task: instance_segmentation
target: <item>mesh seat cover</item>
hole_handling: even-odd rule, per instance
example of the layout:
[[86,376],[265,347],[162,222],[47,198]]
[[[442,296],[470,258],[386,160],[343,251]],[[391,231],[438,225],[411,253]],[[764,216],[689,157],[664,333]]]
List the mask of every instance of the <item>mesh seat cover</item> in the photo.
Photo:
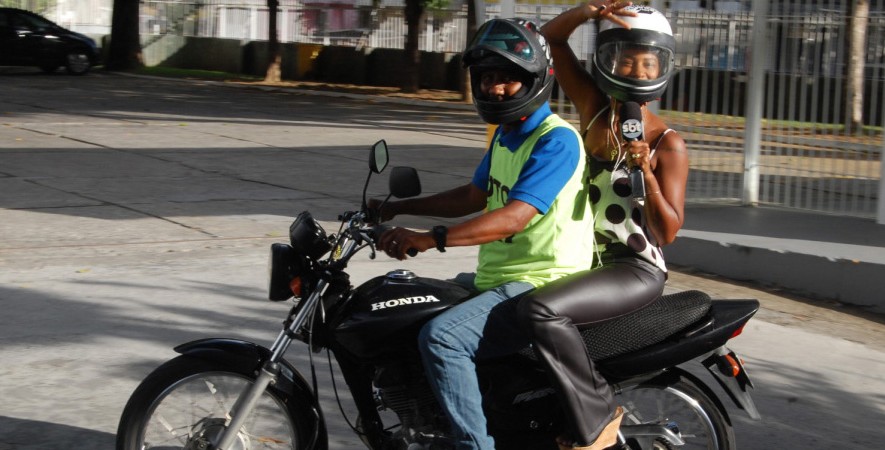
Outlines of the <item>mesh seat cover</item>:
[[704,317],[709,311],[711,299],[707,294],[694,290],[690,290],[663,296],[642,309],[630,314],[583,328],[581,333],[591,359],[598,361],[653,345],[686,328]]

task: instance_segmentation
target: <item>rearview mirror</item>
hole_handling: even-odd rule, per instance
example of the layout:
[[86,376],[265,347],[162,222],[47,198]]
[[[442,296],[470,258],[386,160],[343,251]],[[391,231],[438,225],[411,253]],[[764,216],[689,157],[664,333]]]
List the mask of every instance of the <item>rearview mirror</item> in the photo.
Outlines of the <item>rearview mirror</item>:
[[388,150],[386,141],[382,139],[377,142],[372,146],[370,154],[369,163],[370,170],[375,173],[380,173],[385,169],[389,162]]
[[417,171],[411,167],[394,167],[390,175],[389,184],[391,195],[397,198],[407,198],[417,196],[421,194],[421,186]]

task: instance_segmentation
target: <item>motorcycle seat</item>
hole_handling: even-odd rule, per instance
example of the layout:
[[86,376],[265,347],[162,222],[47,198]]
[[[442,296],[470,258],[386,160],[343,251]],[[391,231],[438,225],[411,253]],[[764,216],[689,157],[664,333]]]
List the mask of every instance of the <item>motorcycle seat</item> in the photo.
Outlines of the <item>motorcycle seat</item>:
[[635,351],[663,341],[667,338],[688,328],[705,317],[708,313],[711,305],[711,298],[705,293],[694,289],[671,294],[663,295],[645,307],[627,315],[610,320],[593,324],[580,330],[591,359],[598,361]]
[[[635,351],[661,342],[674,335],[691,327],[706,317],[711,307],[711,298],[705,293],[694,289],[671,294],[663,295],[642,309],[614,319],[589,325],[580,329],[588,354],[593,361],[600,361]],[[531,346],[519,352],[522,356],[535,359]]]

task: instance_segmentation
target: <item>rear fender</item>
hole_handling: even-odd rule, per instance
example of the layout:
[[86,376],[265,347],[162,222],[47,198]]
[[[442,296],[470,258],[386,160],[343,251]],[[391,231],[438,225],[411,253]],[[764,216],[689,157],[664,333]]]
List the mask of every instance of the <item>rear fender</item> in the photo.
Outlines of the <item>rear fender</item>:
[[[306,419],[307,433],[311,437],[306,449],[324,450],[328,448],[327,436],[323,413],[312,388],[297,370],[287,360],[280,360],[280,375],[272,387],[290,398],[287,402],[289,407]],[[269,349],[247,341],[222,338],[209,338],[186,343],[173,348],[178,353],[196,358],[221,362],[246,373],[256,373],[271,355]]]
[[761,416],[748,390],[754,387],[740,358],[724,345],[716,350],[700,358],[701,362],[713,376],[719,384],[740,409],[744,409],[753,420],[761,420]]

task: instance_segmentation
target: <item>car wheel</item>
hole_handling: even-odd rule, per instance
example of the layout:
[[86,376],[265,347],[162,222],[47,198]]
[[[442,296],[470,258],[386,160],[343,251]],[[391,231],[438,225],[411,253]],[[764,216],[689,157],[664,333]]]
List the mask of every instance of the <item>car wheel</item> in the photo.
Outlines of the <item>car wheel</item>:
[[91,67],[91,62],[88,54],[82,51],[71,51],[66,56],[66,62],[65,66],[68,73],[75,75],[82,75],[89,71]]

